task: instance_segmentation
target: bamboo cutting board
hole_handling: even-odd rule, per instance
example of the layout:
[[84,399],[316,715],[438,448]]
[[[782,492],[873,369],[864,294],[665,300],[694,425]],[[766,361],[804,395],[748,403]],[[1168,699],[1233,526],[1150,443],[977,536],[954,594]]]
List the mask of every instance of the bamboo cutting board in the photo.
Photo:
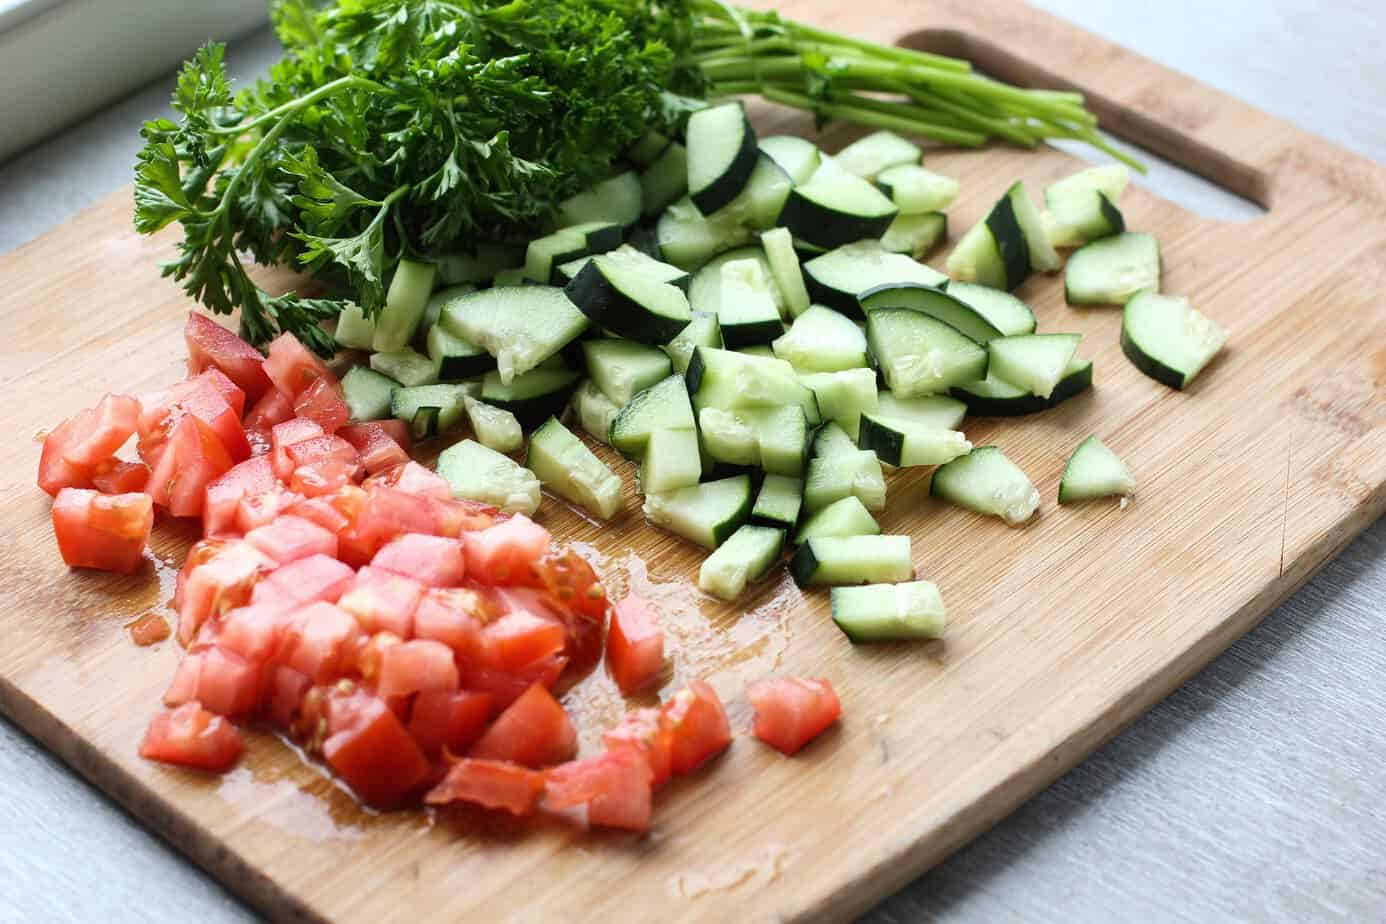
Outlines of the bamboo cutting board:
[[[474,815],[368,814],[275,739],[252,734],[246,760],[226,778],[207,778],[143,763],[134,750],[178,657],[173,644],[136,649],[123,628],[134,616],[164,607],[189,531],[163,524],[156,532],[154,573],[131,579],[68,572],[56,556],[43,495],[33,486],[38,432],[109,391],[140,391],[180,375],[185,299],[155,269],[175,238],[137,239],[124,192],[0,262],[0,315],[12,333],[0,352],[8,418],[0,490],[8,511],[0,553],[0,708],[254,905],[277,919],[385,921],[427,914],[450,920],[842,920],[859,913],[1007,813],[1172,689],[1246,630],[1386,508],[1386,170],[1036,11],[1012,3],[936,0],[908,7],[883,0],[796,0],[781,9],[829,28],[968,56],[982,68],[1017,83],[1083,88],[1106,127],[1267,206],[1267,216],[1242,225],[1207,221],[1135,187],[1122,202],[1130,227],[1155,233],[1165,247],[1166,285],[1233,331],[1229,348],[1187,393],[1173,393],[1139,375],[1119,353],[1119,311],[1064,307],[1060,281],[1036,277],[1021,290],[1045,330],[1083,332],[1082,354],[1095,360],[1096,389],[1048,413],[1017,421],[968,421],[974,443],[996,442],[1031,475],[1045,498],[1038,519],[1019,531],[930,500],[924,471],[895,473],[883,529],[913,535],[917,573],[940,584],[952,615],[946,642],[853,649],[827,619],[826,594],[803,596],[779,577],[730,608],[700,596],[692,584],[702,553],[642,523],[634,495],[615,524],[599,529],[550,500],[540,519],[594,556],[615,596],[632,587],[654,596],[669,625],[673,688],[693,675],[711,678],[744,732],[750,711],[738,698],[746,682],[776,671],[829,677],[846,708],[843,725],[791,760],[746,739],[696,777],[673,784],[657,798],[655,830],[646,838],[514,825]],[[930,154],[930,167],[963,180],[963,196],[950,215],[955,236],[975,221],[1016,177],[1034,191],[1076,167],[1062,152],[997,150]],[[1058,509],[1053,500],[1067,453],[1094,431],[1127,460],[1141,486],[1133,504]],[[588,745],[626,706],[598,673],[565,697]],[[761,133],[810,130],[807,118],[757,109]]]

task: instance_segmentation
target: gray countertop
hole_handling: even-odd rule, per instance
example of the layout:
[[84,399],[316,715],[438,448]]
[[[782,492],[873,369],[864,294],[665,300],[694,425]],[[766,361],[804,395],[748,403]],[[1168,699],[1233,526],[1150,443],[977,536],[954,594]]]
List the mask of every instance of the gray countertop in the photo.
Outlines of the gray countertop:
[[[865,916],[871,924],[929,921],[1292,921],[1381,920],[1386,912],[1386,722],[1386,521],[1377,523],[1291,599],[1188,684],[1008,819]],[[1164,0],[1160,3],[1101,0],[1045,0],[1037,4],[1368,156],[1386,161],[1386,23],[1380,0]],[[0,720],[0,922],[222,922],[255,920],[255,915],[15,728]],[[162,111],[170,82],[164,80],[0,167],[0,253],[16,247],[129,181],[138,121]],[[264,32],[231,45],[232,68],[243,77],[260,73],[274,57],[274,41]],[[1218,198],[1189,183],[1179,201],[1217,213]]]

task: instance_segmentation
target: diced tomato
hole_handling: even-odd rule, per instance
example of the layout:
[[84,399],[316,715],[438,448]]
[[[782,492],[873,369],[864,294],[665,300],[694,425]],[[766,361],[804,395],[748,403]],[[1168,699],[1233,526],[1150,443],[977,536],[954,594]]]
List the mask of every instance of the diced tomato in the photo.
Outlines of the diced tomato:
[[178,640],[186,647],[192,642],[202,624],[208,619],[249,603],[255,586],[263,576],[275,568],[275,563],[254,547],[242,541],[223,542],[203,540],[191,550],[180,575],[179,589],[174,601],[179,613]]
[[632,593],[614,607],[607,639],[606,657],[608,669],[621,691],[627,695],[650,685],[658,676],[664,664],[663,632],[655,612],[646,601]]
[[343,560],[355,565],[364,565],[387,543],[398,536],[411,533],[431,534],[436,524],[436,519],[429,500],[392,489],[377,486],[366,492],[365,498],[356,514],[354,527],[341,533],[339,555]]
[[544,798],[547,807],[558,810],[586,804],[588,808],[588,820],[590,824],[642,832],[648,829],[652,805],[651,770],[642,752],[633,748],[622,747],[593,757],[568,762],[552,768],[547,775]]
[[325,431],[314,421],[297,418],[293,418],[275,425],[271,430],[271,461],[274,472],[279,479],[287,482],[297,465],[314,459],[304,459],[300,460],[290,457],[288,450],[294,444],[325,436]]
[[435,498],[444,501],[452,501],[451,485],[445,479],[415,461],[411,460],[375,474],[368,481],[367,487],[377,484],[418,496]]
[[425,801],[429,804],[438,805],[460,802],[475,804],[490,809],[504,810],[516,816],[525,816],[532,812],[544,788],[546,775],[508,762],[477,759],[465,759],[452,764],[445,778],[426,794]]
[[311,680],[304,674],[284,665],[270,665],[264,687],[261,711],[278,728],[288,728],[297,715],[304,697],[312,686]]
[[263,368],[273,385],[291,397],[295,399],[321,378],[336,385],[337,380],[325,364],[290,333],[284,333],[271,342]]
[[445,750],[451,754],[463,754],[478,739],[490,717],[490,700],[488,694],[466,691],[422,692],[415,698],[408,725],[408,729],[427,756],[437,759]]
[[163,697],[165,705],[172,707],[191,702],[198,702],[209,711],[232,718],[246,717],[257,707],[260,696],[260,667],[235,652],[218,645],[186,654]]
[[52,430],[44,439],[41,451],[37,483],[40,488],[50,495],[56,495],[65,488],[89,488],[93,487],[91,467],[70,463],[63,456],[64,449],[78,436],[78,420],[74,418],[64,422]]
[[217,435],[198,416],[175,409],[165,413],[160,424],[142,437],[139,442],[139,454],[151,467],[148,489],[155,503],[166,508],[175,516],[197,516],[202,512],[207,485],[227,472],[232,466],[234,461]]
[[535,768],[548,766],[568,760],[576,753],[577,743],[576,731],[565,711],[544,686],[536,683],[504,710],[469,751],[468,756],[477,759],[508,761]]
[[408,429],[402,420],[366,422],[344,426],[336,434],[351,443],[358,451],[362,465],[369,474],[374,475],[410,461],[408,453],[410,442]]
[[298,395],[294,402],[295,413],[298,417],[314,420],[328,433],[334,433],[350,420],[350,410],[335,379],[319,378]]
[[244,534],[269,524],[305,500],[302,496],[286,489],[276,481],[275,486],[269,490],[258,494],[248,494],[242,497],[237,506],[235,525],[235,530]]
[[383,808],[393,807],[425,782],[431,771],[429,762],[397,716],[380,697],[359,686],[351,689],[335,688],[328,694],[325,710],[328,726],[328,735],[323,744],[323,756],[329,765],[366,803]]
[[362,631],[351,614],[330,603],[319,601],[304,606],[292,615],[286,629],[283,662],[307,676],[316,683],[327,683],[342,675],[348,662],[348,653]]
[[460,682],[464,689],[486,693],[490,696],[493,715],[498,715],[523,695],[535,683],[551,690],[567,667],[568,659],[562,655],[555,655],[533,663],[513,672],[508,672],[479,666],[459,659]]
[[53,502],[51,517],[61,556],[68,566],[88,568],[132,574],[141,567],[153,522],[153,508],[149,495],[141,493],[105,495],[87,489],[63,488]]
[[203,423],[218,439],[232,463],[242,461],[250,456],[250,448],[242,426],[240,414],[221,389],[231,383],[217,372],[210,372],[138,398],[141,407],[138,430],[142,443],[149,436],[167,428],[166,419],[176,412],[192,416]]
[[252,602],[296,607],[319,601],[336,603],[355,577],[353,569],[328,555],[316,554],[280,567],[255,586],[252,596]]
[[730,726],[721,701],[712,687],[703,681],[695,680],[677,693],[662,708],[671,733],[671,768],[673,773],[680,775],[691,772],[726,748],[731,742]]
[[319,497],[335,493],[342,488],[353,483],[360,467],[354,460],[346,461],[339,458],[327,458],[298,466],[294,471],[289,483],[290,490],[309,498]]
[[288,623],[288,612],[276,603],[253,602],[249,605],[229,611],[221,617],[217,645],[255,664],[263,664],[277,658],[282,648]]
[[481,531],[465,533],[467,572],[478,580],[495,585],[526,583],[531,573],[531,566],[548,552],[551,540],[549,532],[523,515],[517,515]]
[[337,556],[337,538],[335,534],[306,519],[286,514],[279,517],[271,523],[253,530],[245,535],[245,541],[254,546],[281,566],[314,555]]
[[517,606],[487,624],[482,632],[486,653],[490,659],[490,666],[499,671],[514,672],[529,664],[564,652],[566,637],[563,625],[537,607]]
[[425,589],[419,582],[399,574],[367,566],[360,569],[350,586],[344,591],[338,602],[339,606],[353,617],[366,633],[388,632],[404,640],[412,638],[414,614]]
[[293,401],[289,396],[275,388],[269,388],[244,417],[244,429],[253,455],[257,456],[267,454],[272,448],[272,430],[274,426],[292,419],[294,415]]
[[256,456],[237,464],[206,486],[203,511],[204,535],[210,537],[235,534],[239,532],[236,521],[240,502],[245,496],[259,494],[273,490],[278,485],[268,457]]
[[841,715],[841,703],[828,680],[793,677],[776,677],[755,682],[747,687],[747,696],[755,710],[754,732],[758,738],[786,755],[792,755],[835,723]]
[[243,417],[246,403],[246,394],[231,379],[218,369],[210,368],[193,378],[193,380],[201,380],[212,386],[232,409],[238,418]]
[[438,641],[450,647],[462,662],[472,665],[489,665],[492,661],[482,629],[485,624],[498,616],[499,612],[494,601],[471,588],[430,588],[424,593],[413,614],[412,637]]
[[138,751],[146,759],[214,772],[223,772],[235,764],[243,750],[243,742],[237,729],[224,718],[204,709],[196,703],[187,703],[175,709],[159,713],[151,721]]
[[388,647],[383,653],[379,676],[376,684],[377,692],[384,697],[406,696],[415,693],[448,693],[458,690],[459,679],[452,650],[442,643],[430,640],[412,640]]
[[133,462],[111,459],[97,464],[91,471],[92,485],[104,494],[119,494],[144,492],[147,486],[150,473],[149,467],[144,462]]
[[385,570],[408,576],[429,587],[454,587],[461,583],[465,573],[465,559],[463,546],[458,540],[428,535],[408,534],[389,541],[372,559],[371,567]]
[[136,431],[140,413],[139,401],[130,396],[106,394],[94,409],[82,411],[72,419],[74,426],[67,434],[69,438],[61,449],[63,458],[74,465],[89,467],[112,458]]
[[672,773],[672,730],[661,709],[655,708],[641,708],[628,713],[623,717],[622,721],[603,735],[603,742],[610,751],[624,746],[639,750],[644,756],[652,775],[652,786],[659,787],[669,780]]
[[295,505],[286,511],[288,514],[304,518],[313,522],[335,534],[339,533],[350,525],[351,521],[339,508],[336,502],[336,491],[332,494],[310,498]]
[[475,501],[463,500],[444,500],[429,498],[429,504],[435,516],[435,526],[433,531],[438,535],[453,538],[461,538],[463,534],[485,529],[498,522],[500,515],[496,508]]
[[246,400],[253,403],[270,389],[270,382],[264,371],[264,357],[252,346],[208,317],[192,312],[183,331],[188,351],[188,369],[190,375],[196,375],[212,367],[222,372],[244,392]]
[[570,547],[546,554],[532,565],[536,586],[545,590],[565,610],[599,623],[604,620],[608,606],[608,598],[589,562]]

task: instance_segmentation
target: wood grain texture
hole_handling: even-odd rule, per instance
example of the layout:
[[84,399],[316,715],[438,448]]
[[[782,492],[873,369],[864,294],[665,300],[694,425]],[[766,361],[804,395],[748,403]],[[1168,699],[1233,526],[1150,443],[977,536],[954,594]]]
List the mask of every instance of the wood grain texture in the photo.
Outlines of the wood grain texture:
[[[1097,392],[1039,420],[969,428],[975,442],[994,436],[1052,498],[1063,459],[1079,438],[1095,428],[1130,461],[1143,485],[1132,509],[1045,510],[1041,521],[1018,533],[933,504],[919,476],[898,476],[886,529],[910,528],[920,572],[941,582],[957,619],[947,644],[924,650],[850,651],[825,622],[822,600],[801,604],[790,587],[767,588],[746,617],[733,618],[686,589],[697,556],[629,520],[630,533],[596,540],[606,553],[638,545],[676,618],[684,671],[709,673],[725,695],[771,667],[825,674],[839,684],[854,721],[792,763],[743,744],[708,775],[662,800],[659,836],[645,843],[598,839],[557,855],[561,832],[518,840],[510,830],[478,832],[454,821],[364,817],[270,741],[257,742],[247,769],[218,785],[145,766],[132,755],[139,730],[168,675],[174,652],[137,653],[122,636],[114,609],[157,605],[158,593],[131,600],[138,587],[70,577],[53,558],[42,501],[27,483],[38,448],[23,444],[7,451],[13,483],[2,485],[27,527],[5,546],[8,652],[0,656],[6,710],[248,897],[277,913],[381,918],[398,894],[380,883],[411,874],[444,889],[436,901],[422,883],[409,893],[428,906],[488,919],[510,914],[523,895],[530,914],[584,907],[594,914],[658,908],[696,918],[841,917],[860,909],[1008,810],[1223,647],[1382,507],[1381,411],[1383,316],[1371,300],[1381,281],[1338,271],[1375,253],[1386,235],[1368,202],[1382,184],[1377,169],[1220,97],[1197,97],[1208,111],[1200,123],[1174,105],[1168,118],[1213,134],[1179,155],[1214,147],[1271,202],[1271,216],[1248,226],[1214,226],[1146,195],[1133,194],[1127,215],[1165,240],[1170,290],[1186,293],[1234,332],[1233,348],[1187,396],[1162,392],[1118,357],[1115,313],[1065,310],[1053,280],[1026,286],[1045,329],[1080,329],[1098,370]],[[123,196],[0,264],[21,285],[0,301],[0,316],[17,320],[0,375],[29,399],[12,415],[22,438],[105,388],[135,388],[175,374],[180,302],[151,268],[168,244],[127,237]],[[1065,73],[1105,87],[1117,108],[1154,91],[1181,100],[1186,80],[1142,66],[1038,15],[989,10],[989,29],[1031,60],[1065,60]],[[952,217],[965,228],[1015,175],[1037,185],[1072,168],[1063,155],[1001,152],[935,156],[930,163],[963,179],[966,196]],[[28,306],[80,293],[113,306],[65,329]],[[589,720],[618,706],[601,683],[589,684],[572,705]],[[1293,300],[1264,267],[1293,252],[1297,269]],[[931,4],[933,21],[976,33],[962,5]],[[1328,306],[1361,321],[1349,334],[1311,323]],[[591,541],[594,532],[550,508],[557,531]],[[815,4],[812,18],[862,33],[861,19],[833,21]],[[343,862],[360,856],[379,878],[362,877]],[[544,888],[522,881],[542,859]],[[54,276],[55,254],[68,256],[68,278]],[[176,536],[161,535],[164,554],[177,548]],[[290,852],[300,859],[261,875]],[[613,555],[617,584],[631,578]],[[1244,133],[1218,127],[1245,118]]]

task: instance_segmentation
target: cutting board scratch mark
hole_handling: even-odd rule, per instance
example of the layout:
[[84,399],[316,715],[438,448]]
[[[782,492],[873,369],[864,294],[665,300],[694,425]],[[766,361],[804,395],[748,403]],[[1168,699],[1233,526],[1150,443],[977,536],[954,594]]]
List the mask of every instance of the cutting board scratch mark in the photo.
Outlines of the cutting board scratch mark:
[[1288,528],[1290,491],[1294,440],[1294,430],[1293,421],[1291,421],[1287,438],[1286,465],[1284,495],[1282,509],[1282,531],[1280,549],[1278,576],[1283,577],[1285,570],[1285,551]]

